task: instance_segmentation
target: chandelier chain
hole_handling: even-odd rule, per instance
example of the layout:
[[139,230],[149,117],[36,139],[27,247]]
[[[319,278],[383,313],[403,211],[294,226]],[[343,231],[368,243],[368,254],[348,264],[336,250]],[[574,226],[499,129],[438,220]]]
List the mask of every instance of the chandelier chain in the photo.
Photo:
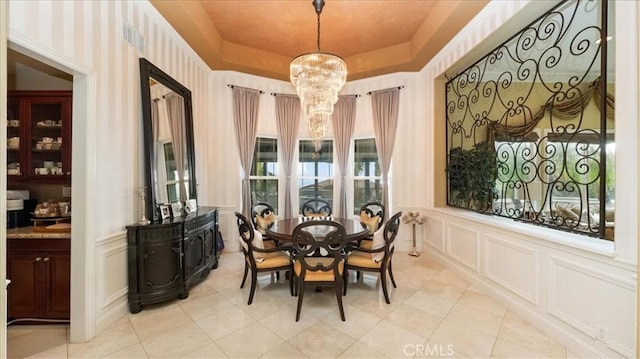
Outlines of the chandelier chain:
[[317,15],[317,52],[320,52],[320,14],[322,13],[318,12]]

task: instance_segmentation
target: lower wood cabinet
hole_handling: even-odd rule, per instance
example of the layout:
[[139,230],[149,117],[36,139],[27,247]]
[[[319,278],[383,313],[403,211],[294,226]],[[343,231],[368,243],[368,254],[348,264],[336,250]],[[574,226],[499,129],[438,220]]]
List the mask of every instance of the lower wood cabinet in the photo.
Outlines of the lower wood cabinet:
[[7,290],[8,312],[8,320],[29,318],[44,319],[69,319],[70,303],[70,239],[7,239],[7,277],[12,281]]
[[147,225],[127,225],[129,291],[128,296],[129,308],[132,313],[139,313],[145,305],[157,303],[176,298],[184,299],[188,297],[190,287],[202,281],[209,275],[210,271],[218,266],[219,249],[216,244],[216,235],[218,231],[218,212],[216,208],[208,207],[199,207],[197,211],[183,217],[178,217]]

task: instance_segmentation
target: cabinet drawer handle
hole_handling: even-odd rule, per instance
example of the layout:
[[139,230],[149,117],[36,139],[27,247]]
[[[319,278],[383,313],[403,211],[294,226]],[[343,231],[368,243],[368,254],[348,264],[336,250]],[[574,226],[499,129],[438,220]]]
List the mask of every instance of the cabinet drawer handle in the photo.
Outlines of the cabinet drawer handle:
[[45,262],[47,262],[51,259],[49,257],[45,257],[43,260]]
[[38,257],[34,260],[37,262],[41,261],[42,258],[40,257]]

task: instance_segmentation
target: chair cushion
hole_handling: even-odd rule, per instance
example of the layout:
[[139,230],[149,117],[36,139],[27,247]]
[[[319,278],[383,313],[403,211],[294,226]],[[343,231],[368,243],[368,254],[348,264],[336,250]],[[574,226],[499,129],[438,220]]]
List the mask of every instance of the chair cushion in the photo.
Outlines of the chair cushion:
[[380,217],[376,215],[371,217],[365,212],[367,211],[361,211],[360,217],[360,221],[367,226],[369,230],[369,234],[372,235],[378,230],[378,226],[380,221]]
[[358,248],[368,249],[371,249],[372,243],[373,242],[372,239],[367,239],[369,238],[361,240],[360,245],[359,244]]
[[286,266],[290,264],[290,257],[286,253],[282,252],[270,252],[272,253],[267,253],[263,261],[259,262],[256,259],[256,266],[258,269],[275,268]]
[[347,261],[348,265],[366,268],[379,269],[381,266],[381,262],[375,262],[372,258],[371,253],[362,252],[355,250],[349,254]]
[[[373,238],[371,242],[371,249],[378,249],[384,247],[386,243],[385,244],[384,233],[384,226],[378,230],[374,233]],[[375,262],[380,262],[383,260],[385,252],[378,252],[376,253],[371,253],[371,259]]]
[[328,217],[328,213],[327,211],[323,211],[319,213],[312,212],[311,210],[306,210],[304,214],[302,214],[306,217],[315,218],[321,218]]
[[255,217],[256,225],[256,229],[262,233],[262,234],[266,234],[266,230],[270,225],[276,221],[276,217],[274,213],[270,212],[269,214],[263,217],[264,216],[256,215]]
[[[303,279],[304,281],[319,282],[323,282],[334,281],[335,279],[333,270],[328,271],[306,271]],[[332,264],[335,259],[332,257],[309,257],[304,259],[312,266],[321,261],[324,265],[329,266]],[[302,270],[302,264],[298,261],[294,263],[294,268],[295,274],[299,276]],[[342,275],[344,267],[344,263],[340,262],[338,265],[338,271],[339,275]]]
[[[254,229],[254,238],[252,242],[252,246],[256,248],[264,249],[265,248],[263,239],[262,234],[258,231]],[[265,253],[253,251],[253,257],[256,262],[262,262],[265,258]],[[245,241],[240,236],[239,238],[240,244],[246,253],[248,251],[248,247]]]

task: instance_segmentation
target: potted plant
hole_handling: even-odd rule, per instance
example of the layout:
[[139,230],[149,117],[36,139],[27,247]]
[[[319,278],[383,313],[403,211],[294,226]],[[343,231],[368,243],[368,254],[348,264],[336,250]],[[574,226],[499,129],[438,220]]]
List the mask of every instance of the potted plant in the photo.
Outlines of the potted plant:
[[458,207],[473,209],[482,213],[491,213],[493,201],[497,194],[495,186],[495,182],[497,174],[497,167],[494,148],[485,141],[476,144],[470,149],[464,149],[461,147],[454,148],[449,151],[447,171],[449,183],[448,204]]

